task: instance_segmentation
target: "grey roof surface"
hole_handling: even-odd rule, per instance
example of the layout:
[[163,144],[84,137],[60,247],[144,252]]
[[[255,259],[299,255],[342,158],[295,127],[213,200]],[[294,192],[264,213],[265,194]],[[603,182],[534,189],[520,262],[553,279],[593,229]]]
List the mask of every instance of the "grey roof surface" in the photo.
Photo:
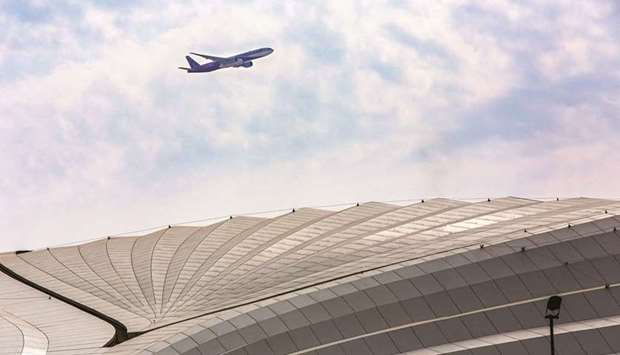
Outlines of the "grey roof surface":
[[[531,347],[544,335],[540,305],[551,294],[565,294],[566,306],[558,332],[579,334],[615,328],[620,316],[618,284],[620,280],[620,239],[612,229],[620,225],[620,201],[580,198],[546,202],[510,197],[474,203],[439,198],[405,206],[370,202],[339,211],[302,208],[276,218],[236,217],[203,227],[175,226],[138,237],[109,238],[74,246],[0,255],[1,264],[29,281],[116,320],[137,336],[112,347],[102,347],[115,330],[107,323],[60,301],[53,303],[70,309],[65,318],[53,316],[52,309],[15,316],[0,298],[0,339],[15,339],[0,346],[0,353],[21,353],[26,340],[34,344],[54,331],[25,325],[41,317],[71,334],[69,323],[82,329],[83,345],[67,339],[68,347],[57,346],[65,354],[100,353],[216,354],[343,353],[395,354],[399,353],[426,354],[489,351],[488,346]],[[21,295],[32,292],[47,296],[5,276],[12,292]],[[607,344],[608,353],[620,350]]]
[[44,354],[48,352],[56,352],[68,349],[99,349],[111,339],[115,331],[111,325],[60,301],[50,297],[15,280],[0,272],[0,354]]

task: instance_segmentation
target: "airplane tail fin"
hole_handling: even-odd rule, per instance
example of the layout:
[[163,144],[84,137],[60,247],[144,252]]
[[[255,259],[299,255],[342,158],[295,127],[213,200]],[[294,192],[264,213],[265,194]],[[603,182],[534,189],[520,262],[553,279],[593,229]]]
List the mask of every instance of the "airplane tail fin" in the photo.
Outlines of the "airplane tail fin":
[[190,68],[194,69],[198,67],[199,67],[199,65],[195,60],[188,56],[185,57],[190,66]]

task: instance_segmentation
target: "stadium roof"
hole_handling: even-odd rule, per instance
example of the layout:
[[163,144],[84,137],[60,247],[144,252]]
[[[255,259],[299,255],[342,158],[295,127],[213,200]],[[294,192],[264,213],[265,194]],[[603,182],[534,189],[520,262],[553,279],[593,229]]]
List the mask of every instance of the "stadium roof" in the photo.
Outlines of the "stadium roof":
[[131,354],[135,353],[180,354],[441,354],[541,354],[547,352],[544,304],[549,295],[562,294],[565,299],[558,329],[558,347],[580,354],[620,352],[620,341],[616,340],[620,325],[620,234],[619,201],[586,198],[546,201],[509,197],[473,203],[446,199],[433,199],[405,206],[371,202],[336,211],[302,208],[274,218],[235,217],[206,226],[173,226],[142,236],[107,238],[79,245],[0,255],[0,354]]

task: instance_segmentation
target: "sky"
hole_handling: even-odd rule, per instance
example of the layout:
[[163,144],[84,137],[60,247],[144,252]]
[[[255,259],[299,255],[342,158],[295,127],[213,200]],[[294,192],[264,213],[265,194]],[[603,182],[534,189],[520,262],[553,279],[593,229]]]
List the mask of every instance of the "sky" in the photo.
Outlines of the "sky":
[[[36,249],[140,229],[215,216],[340,203],[444,197],[461,199],[505,196],[544,197],[563,196],[620,197],[620,5],[616,0],[580,1],[438,1],[283,1],[251,0],[170,1],[0,0],[0,230],[0,251]],[[227,69],[205,74],[188,74],[176,69],[189,51],[226,56],[261,47],[274,47],[274,54],[255,61],[253,68]]]

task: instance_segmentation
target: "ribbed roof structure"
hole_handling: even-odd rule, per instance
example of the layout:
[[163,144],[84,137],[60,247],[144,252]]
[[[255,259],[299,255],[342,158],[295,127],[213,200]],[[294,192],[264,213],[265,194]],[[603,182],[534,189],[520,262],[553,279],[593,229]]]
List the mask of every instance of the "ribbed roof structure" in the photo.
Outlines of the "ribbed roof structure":
[[68,349],[99,348],[105,345],[114,335],[114,328],[110,325],[89,314],[23,284],[0,272],[0,354],[44,354],[48,352],[61,352]]
[[[510,197],[472,203],[446,199],[432,199],[405,206],[371,202],[336,211],[302,208],[274,218],[234,217],[205,227],[174,226],[142,236],[107,238],[80,245],[0,255],[3,272],[0,276],[0,354],[40,353],[85,354],[117,353],[198,354],[504,354],[539,354],[545,343],[544,301],[551,295],[564,294],[565,304],[558,329],[559,347],[578,349],[574,354],[609,354],[620,351],[620,345],[604,333],[620,332],[620,263],[620,237],[614,228],[620,227],[620,201],[584,198],[546,201]],[[583,346],[594,333],[602,352],[590,351]]]

